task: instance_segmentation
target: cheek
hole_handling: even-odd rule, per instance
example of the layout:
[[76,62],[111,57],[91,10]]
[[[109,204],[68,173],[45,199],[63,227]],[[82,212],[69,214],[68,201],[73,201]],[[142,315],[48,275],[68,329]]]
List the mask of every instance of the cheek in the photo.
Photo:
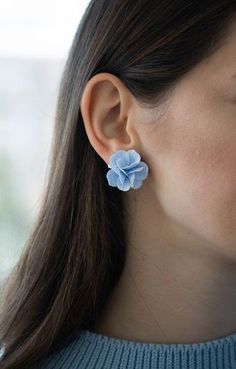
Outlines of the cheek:
[[215,138],[213,132],[202,135],[193,135],[193,130],[189,130],[189,134],[182,132],[181,136],[177,133],[167,155],[163,157],[163,161],[155,164],[159,169],[156,173],[155,183],[157,184],[156,191],[160,202],[167,213],[195,233],[212,243],[220,246],[222,251],[223,245],[231,246],[235,248],[234,255],[236,259],[236,140],[231,138],[219,139],[220,135]]

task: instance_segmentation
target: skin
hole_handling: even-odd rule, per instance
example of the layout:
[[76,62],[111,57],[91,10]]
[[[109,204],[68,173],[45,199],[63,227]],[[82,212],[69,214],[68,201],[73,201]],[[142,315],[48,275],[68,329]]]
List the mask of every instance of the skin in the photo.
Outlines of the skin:
[[118,284],[114,288],[96,325],[95,331],[104,335],[136,341],[159,343],[192,343],[203,342],[228,335],[236,331],[236,76],[232,77],[236,72],[236,22],[225,45],[211,56],[197,65],[178,82],[169,100],[161,107],[150,109],[141,105],[117,77],[109,73],[101,73],[94,76],[86,85],[81,102],[81,110],[86,131],[91,144],[104,161],[108,164],[110,155],[120,149],[128,150],[134,148],[149,167],[149,175],[140,188],[123,192],[127,213],[126,221],[127,237],[127,254],[125,266]]

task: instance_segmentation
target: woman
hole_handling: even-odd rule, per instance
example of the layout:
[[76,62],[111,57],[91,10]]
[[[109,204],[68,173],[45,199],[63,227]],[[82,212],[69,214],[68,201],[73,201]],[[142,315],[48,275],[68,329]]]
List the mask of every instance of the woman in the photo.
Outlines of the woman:
[[236,368],[236,106],[236,1],[162,0],[157,1],[131,0],[91,0],[79,25],[65,67],[60,87],[48,178],[38,217],[20,259],[3,287],[2,296],[0,335],[3,351],[0,369],[46,368],[115,368],[175,369],[186,368]]

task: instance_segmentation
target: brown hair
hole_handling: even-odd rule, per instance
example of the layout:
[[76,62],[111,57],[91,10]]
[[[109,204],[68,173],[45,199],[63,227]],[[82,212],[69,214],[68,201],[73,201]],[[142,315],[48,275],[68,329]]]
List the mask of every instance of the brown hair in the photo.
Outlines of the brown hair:
[[0,369],[18,369],[27,368],[41,357],[52,352],[58,344],[62,344],[76,329],[93,329],[96,318],[100,313],[109,294],[121,275],[125,261],[125,216],[122,192],[109,186],[106,179],[107,166],[91,145],[86,134],[80,109],[80,102],[85,85],[92,76],[100,72],[110,72],[119,78],[137,99],[148,107],[156,106],[171,90],[182,76],[196,64],[213,53],[222,45],[229,33],[231,22],[235,18],[236,4],[235,0],[214,0],[210,1],[188,0],[149,0],[92,0],[87,7],[76,32],[63,72],[59,92],[53,138],[47,175],[41,203],[37,218],[26,242],[20,258],[2,287],[0,319],[0,341],[4,344],[5,352],[0,363]]

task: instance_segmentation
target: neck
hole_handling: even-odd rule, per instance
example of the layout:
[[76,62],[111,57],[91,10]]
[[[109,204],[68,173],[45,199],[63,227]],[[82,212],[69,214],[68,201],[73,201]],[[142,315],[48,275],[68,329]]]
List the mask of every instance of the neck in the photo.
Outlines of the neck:
[[131,215],[127,222],[128,237],[126,261],[125,266],[118,283],[112,291],[106,304],[103,312],[96,325],[96,332],[113,337],[146,342],[167,343],[195,343],[214,339],[230,334],[236,330],[236,265],[232,260],[222,256],[215,246],[197,237],[173,220],[169,219],[151,206],[153,203],[152,199],[141,199],[141,203],[146,205],[141,208],[132,195],[127,198],[127,204]]

